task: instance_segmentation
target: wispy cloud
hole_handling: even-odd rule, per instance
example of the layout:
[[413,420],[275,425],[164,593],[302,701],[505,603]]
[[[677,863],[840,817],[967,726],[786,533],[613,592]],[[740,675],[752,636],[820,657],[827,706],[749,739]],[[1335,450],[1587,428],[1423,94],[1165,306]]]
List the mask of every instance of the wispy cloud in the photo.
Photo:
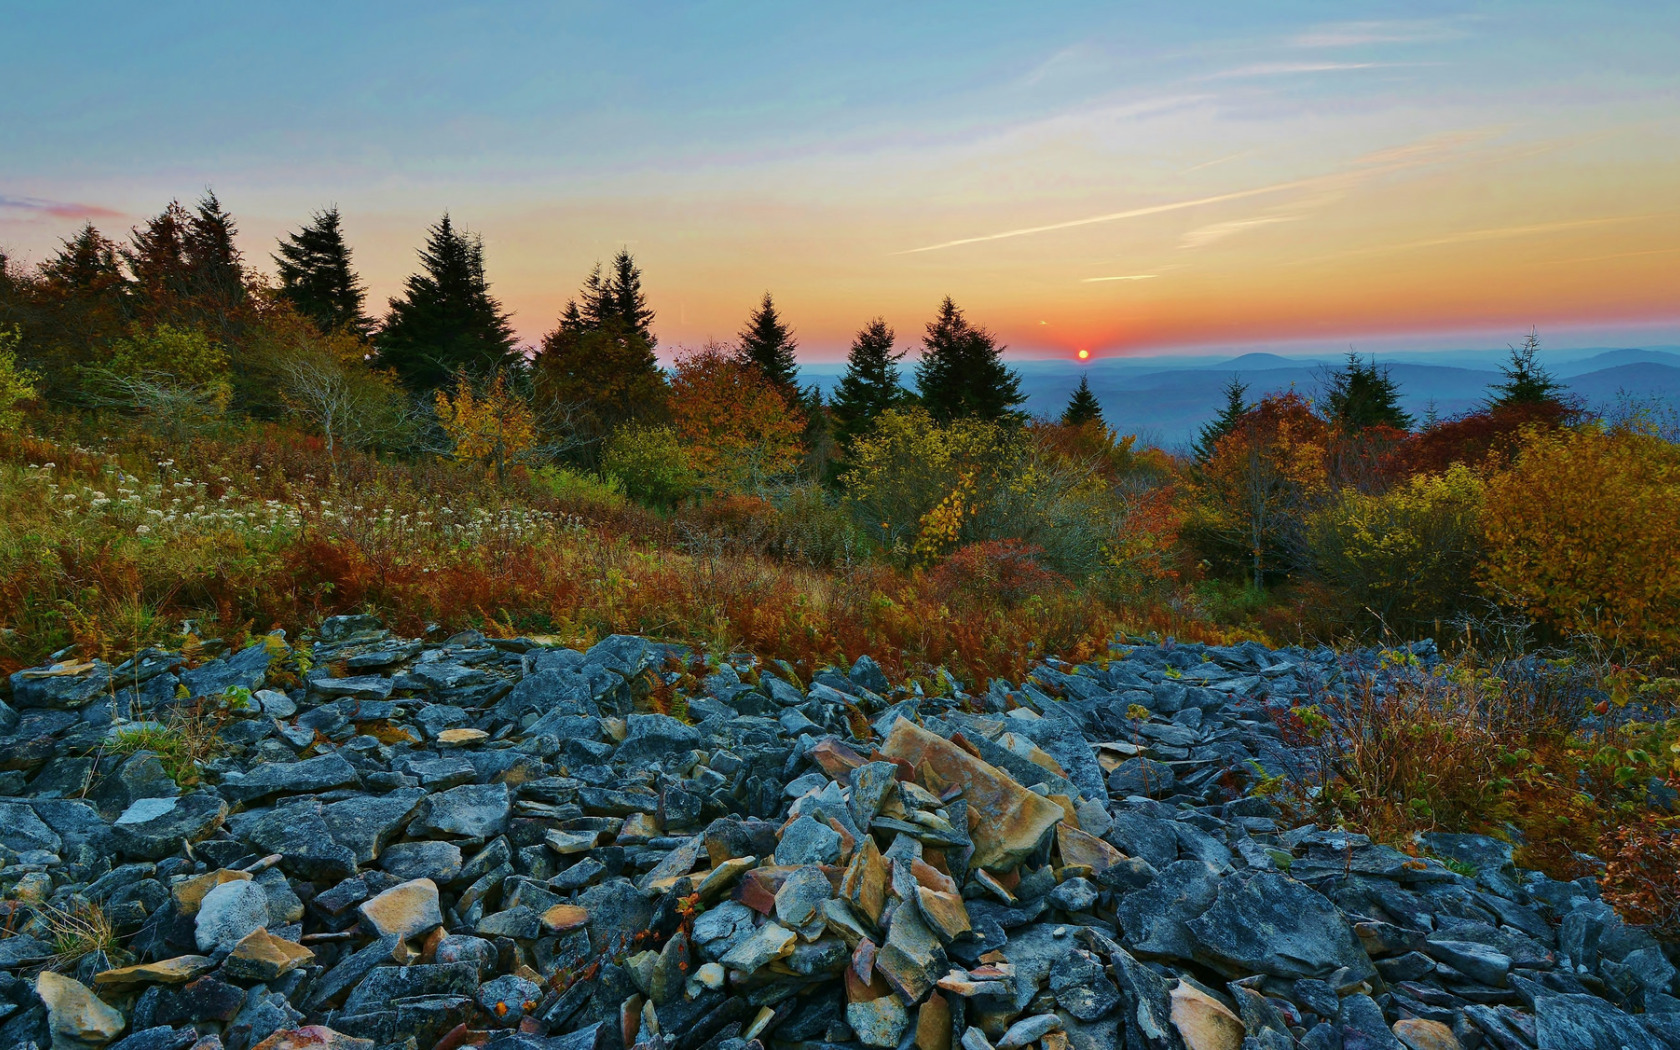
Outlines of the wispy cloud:
[[58,218],[121,218],[124,213],[101,206],[74,202],[68,202],[29,197],[19,197],[0,195],[0,211],[7,211]]
[[1250,64],[1207,74],[1200,79],[1215,80],[1297,75],[1325,72],[1349,71],[1393,66],[1396,63],[1358,62],[1332,62],[1276,61]]
[[1180,247],[1184,249],[1193,249],[1202,248],[1240,232],[1251,228],[1286,222],[1295,221],[1301,218],[1301,214],[1280,214],[1254,217],[1211,224],[1186,232],[1181,239]]
[[1326,24],[1297,35],[1289,42],[1294,46],[1304,48],[1334,48],[1386,43],[1411,43],[1441,40],[1457,35],[1452,25],[1442,20],[1390,20],[1386,21],[1360,21]]
[[1662,215],[1646,213],[1532,224],[1515,225],[1471,230],[1436,237],[1348,250],[1292,261],[1297,265],[1354,257],[1395,253],[1531,236],[1537,236],[1658,218]]
[[1250,157],[1258,153],[1259,149],[1249,149],[1196,164],[1179,170],[1178,174],[1187,174],[1225,164],[1234,161]]
[[1011,229],[982,235],[954,239],[892,253],[896,255],[909,255],[1112,222],[1303,189],[1345,189],[1348,185],[1370,177],[1437,162],[1486,136],[1486,132],[1465,132],[1432,137],[1356,160],[1347,170],[1214,195],[1112,212],[1059,222]]
[[1102,276],[1085,278],[1080,283],[1112,282],[1117,281],[1135,281],[1152,279],[1157,278],[1158,274],[1135,274],[1131,275]]

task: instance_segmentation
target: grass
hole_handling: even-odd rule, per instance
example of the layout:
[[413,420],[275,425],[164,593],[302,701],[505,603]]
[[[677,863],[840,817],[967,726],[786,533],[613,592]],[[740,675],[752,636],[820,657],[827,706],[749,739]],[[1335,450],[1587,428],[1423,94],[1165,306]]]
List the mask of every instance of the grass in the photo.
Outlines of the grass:
[[46,941],[53,951],[43,967],[59,971],[72,970],[84,958],[91,955],[110,956],[119,949],[120,937],[115,925],[99,905],[88,902],[75,902],[68,909],[48,904],[37,906],[45,929]]
[[155,754],[167,775],[180,787],[189,787],[199,782],[203,763],[227,750],[220,734],[227,721],[226,710],[200,702],[171,712],[164,723],[147,722],[120,729],[102,747],[107,754],[120,755],[148,752]]

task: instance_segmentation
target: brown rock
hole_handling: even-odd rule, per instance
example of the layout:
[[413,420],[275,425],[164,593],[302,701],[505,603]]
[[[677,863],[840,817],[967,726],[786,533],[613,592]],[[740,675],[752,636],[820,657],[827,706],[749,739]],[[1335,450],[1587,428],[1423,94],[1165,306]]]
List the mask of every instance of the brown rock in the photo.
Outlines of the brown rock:
[[1181,980],[1170,993],[1171,1000],[1170,1017],[1189,1050],[1241,1050],[1246,1030],[1240,1019],[1218,1000]]
[[215,962],[206,956],[188,955],[153,963],[134,965],[106,971],[96,974],[93,979],[95,986],[101,988],[111,987],[118,988],[149,984],[183,984],[215,968]]
[[948,943],[972,928],[961,895],[930,889],[925,886],[917,886],[917,903],[927,924],[943,942]]
[[878,924],[885,904],[885,893],[887,881],[887,865],[872,837],[866,835],[863,843],[854,855],[842,880],[841,895],[865,918],[872,924]]
[[1014,867],[1031,852],[1046,832],[1063,818],[1062,808],[1023,787],[1008,774],[972,756],[952,742],[925,730],[902,718],[895,723],[882,752],[891,759],[907,761],[914,768],[925,761],[941,778],[960,787],[969,807],[974,853],[971,865],[996,869]]
[[739,858],[733,858],[718,864],[701,878],[696,888],[703,904],[709,905],[714,903],[730,890],[746,872],[752,870],[758,862],[756,857],[748,856]]
[[313,960],[315,956],[311,950],[299,944],[276,936],[263,929],[257,929],[241,940],[233,949],[224,964],[225,974],[236,979],[266,983],[275,980],[299,966]]
[[1081,866],[1088,867],[1093,873],[1105,870],[1125,859],[1123,854],[1103,840],[1064,822],[1057,827],[1058,847],[1064,866],[1074,867]]
[[848,746],[832,738],[827,738],[811,748],[808,755],[821,766],[825,774],[832,779],[844,782],[852,770],[864,764],[864,759]]
[[1462,1046],[1449,1026],[1437,1021],[1415,1018],[1407,1018],[1396,1022],[1391,1028],[1401,1044],[1409,1050],[1462,1050]]
[[919,1007],[916,1022],[915,1044],[918,1050],[951,1050],[952,1040],[952,1013],[949,1003],[936,991]]

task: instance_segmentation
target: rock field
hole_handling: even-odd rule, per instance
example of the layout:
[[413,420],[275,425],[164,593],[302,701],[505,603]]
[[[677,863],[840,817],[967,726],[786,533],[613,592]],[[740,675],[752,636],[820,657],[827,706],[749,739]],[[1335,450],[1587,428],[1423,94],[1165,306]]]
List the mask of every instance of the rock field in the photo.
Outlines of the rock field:
[[[946,677],[938,696],[892,684],[869,657],[801,683],[789,668],[743,657],[704,665],[684,649],[617,635],[584,652],[469,634],[429,642],[396,637],[366,616],[333,617],[295,651],[280,635],[192,659],[152,649],[117,667],[63,653],[58,664],[12,674],[0,727],[0,1047],[156,1050],[487,1047],[491,1050],[1399,1050],[1680,1050],[1675,949],[1620,921],[1588,880],[1561,883],[1513,865],[1511,846],[1483,835],[1424,835],[1420,859],[1342,831],[1293,824],[1251,785],[1291,762],[1270,713],[1313,688],[1335,687],[1340,657],[1326,650],[1119,644],[1097,664],[1041,664],[1027,682],[966,692]],[[205,697],[221,704],[220,751],[179,787],[159,752],[113,746],[139,732],[172,733],[168,709]],[[69,959],[64,922],[100,913],[117,929],[115,944]]]

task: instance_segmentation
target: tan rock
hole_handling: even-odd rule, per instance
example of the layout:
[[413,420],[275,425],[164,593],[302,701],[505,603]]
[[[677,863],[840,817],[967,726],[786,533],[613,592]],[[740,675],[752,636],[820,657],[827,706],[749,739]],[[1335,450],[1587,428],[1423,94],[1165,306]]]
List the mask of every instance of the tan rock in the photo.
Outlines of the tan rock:
[[1093,872],[1101,872],[1125,859],[1123,854],[1105,841],[1064,822],[1057,829],[1058,847],[1064,866],[1076,867],[1081,866],[1087,867]]
[[121,1013],[103,1002],[78,981],[51,971],[42,971],[37,978],[36,992],[46,1006],[53,1047],[100,1047],[114,1040],[127,1026]]
[[841,894],[871,924],[878,924],[884,907],[887,878],[887,865],[871,836],[867,836],[849,864],[842,881]]
[[1170,1017],[1189,1050],[1241,1050],[1246,1030],[1240,1019],[1220,1001],[1181,980],[1172,991]]
[[253,877],[249,873],[225,868],[177,881],[172,885],[171,891],[178,913],[184,917],[195,917],[203,900],[210,891],[223,884],[234,881],[250,881]]
[[1462,1050],[1462,1045],[1449,1027],[1441,1022],[1417,1018],[1409,1018],[1396,1021],[1392,1029],[1401,1044],[1409,1050]]
[[1045,833],[1064,817],[1060,806],[1024,788],[1008,774],[969,754],[955,743],[927,731],[905,719],[897,720],[881,752],[890,759],[907,761],[913,769],[925,761],[942,779],[960,786],[968,803],[974,850],[971,866],[1004,869],[1015,867],[1033,850]]
[[95,986],[101,988],[120,988],[152,984],[183,984],[215,968],[215,962],[206,956],[187,955],[159,962],[135,965],[109,970],[96,974],[93,979]]
[[439,747],[445,749],[469,746],[480,742],[488,738],[489,734],[483,730],[472,728],[452,728],[444,730],[437,735],[436,742]]
[[709,905],[714,903],[731,889],[745,872],[753,869],[759,863],[756,857],[748,856],[740,858],[733,858],[720,863],[702,878],[696,888],[703,904]]
[[393,935],[403,940],[426,933],[442,924],[438,887],[431,879],[421,878],[397,885],[362,903],[357,910],[364,924],[378,936]]
[[589,922],[589,913],[584,907],[563,903],[552,906],[543,913],[541,921],[546,933],[557,934],[581,928]]
[[375,1045],[374,1040],[357,1038],[339,1033],[325,1026],[313,1025],[307,1027],[277,1032],[257,1045],[251,1050],[371,1050]]
[[952,1014],[948,1001],[935,991],[918,1009],[915,1033],[915,1044],[918,1050],[951,1050]]
[[917,886],[917,903],[927,924],[944,942],[948,943],[971,929],[969,917],[960,894],[949,893]]
[[239,979],[268,983],[315,958],[314,953],[304,946],[269,933],[266,929],[258,929],[236,944],[223,966],[229,976]]

